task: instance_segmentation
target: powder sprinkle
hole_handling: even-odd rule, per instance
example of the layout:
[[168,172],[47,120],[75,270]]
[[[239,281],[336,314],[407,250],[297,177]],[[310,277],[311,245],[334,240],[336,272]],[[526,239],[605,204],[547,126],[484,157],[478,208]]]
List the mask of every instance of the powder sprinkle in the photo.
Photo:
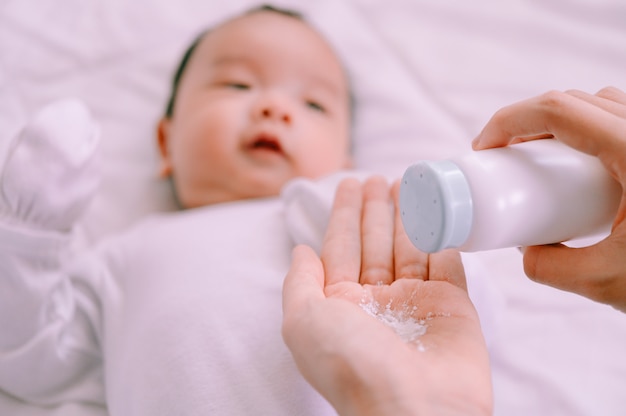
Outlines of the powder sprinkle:
[[[383,309],[375,300],[366,301],[363,299],[360,304],[363,310],[371,316],[377,318],[378,320],[394,330],[397,335],[404,341],[408,343],[414,343],[420,351],[426,350],[418,339],[427,332],[427,319],[423,319],[417,320],[411,316],[411,314],[407,307],[399,310],[393,309],[391,300]],[[414,311],[416,307],[411,308]]]

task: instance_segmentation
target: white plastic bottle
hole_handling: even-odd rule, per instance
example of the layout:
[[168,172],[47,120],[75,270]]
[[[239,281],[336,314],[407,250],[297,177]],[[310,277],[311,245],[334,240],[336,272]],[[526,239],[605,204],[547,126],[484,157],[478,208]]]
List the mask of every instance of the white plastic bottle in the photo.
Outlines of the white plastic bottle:
[[548,244],[608,233],[617,211],[622,191],[620,184],[614,180],[597,159],[573,149],[555,139],[543,139],[512,145],[507,147],[471,152],[449,160],[439,161],[421,161],[408,168],[403,177],[400,189],[400,205],[404,227],[413,244],[420,250],[430,253],[452,247],[469,252],[509,247]]

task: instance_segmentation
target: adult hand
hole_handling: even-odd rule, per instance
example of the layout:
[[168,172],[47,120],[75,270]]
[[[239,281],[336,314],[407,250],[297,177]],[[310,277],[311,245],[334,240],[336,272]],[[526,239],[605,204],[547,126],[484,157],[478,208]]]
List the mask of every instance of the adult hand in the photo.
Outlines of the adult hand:
[[[474,150],[498,147],[539,138],[553,137],[576,149],[599,158],[609,172],[626,188],[626,93],[609,86],[593,95],[578,91],[559,92],[555,91],[503,108],[496,113],[473,143]],[[609,304],[626,313],[626,195],[624,193],[609,237],[594,245],[582,248],[570,248],[561,244],[527,247],[524,254],[524,266],[526,274],[535,281],[580,294],[600,302]]]
[[292,265],[283,285],[283,337],[304,377],[343,415],[394,415],[413,414],[462,415],[490,415],[492,410],[492,395],[488,356],[477,315],[467,293],[463,267],[458,253],[450,250],[431,255],[417,251],[410,242],[402,227],[397,207],[398,183],[391,192],[395,204],[391,202],[389,185],[383,178],[372,178],[363,185],[354,179],[344,181],[339,186],[320,258],[307,245],[294,248]]

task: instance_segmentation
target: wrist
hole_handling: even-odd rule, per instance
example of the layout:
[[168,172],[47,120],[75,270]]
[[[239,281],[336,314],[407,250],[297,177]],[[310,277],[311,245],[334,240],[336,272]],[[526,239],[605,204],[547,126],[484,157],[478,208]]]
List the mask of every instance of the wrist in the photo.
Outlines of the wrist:
[[[341,416],[385,416],[389,415],[400,416],[492,416],[491,386],[489,382],[478,390],[479,394],[475,394],[473,387],[484,384],[478,380],[472,385],[471,380],[465,380],[461,388],[453,388],[459,379],[449,374],[431,373],[423,367],[417,368],[410,365],[413,354],[408,354],[405,361],[399,361],[397,355],[389,355],[384,362],[370,363],[359,360],[349,360],[342,368],[335,399],[332,403]],[[406,366],[398,366],[398,362],[406,362]]]
[[340,416],[375,416],[392,415],[396,416],[411,415],[428,415],[427,408],[428,406],[424,398],[423,379],[398,368],[398,362],[371,362],[363,360],[357,360],[358,354],[354,354],[344,360],[339,367],[338,390],[334,396],[335,400],[331,400]]

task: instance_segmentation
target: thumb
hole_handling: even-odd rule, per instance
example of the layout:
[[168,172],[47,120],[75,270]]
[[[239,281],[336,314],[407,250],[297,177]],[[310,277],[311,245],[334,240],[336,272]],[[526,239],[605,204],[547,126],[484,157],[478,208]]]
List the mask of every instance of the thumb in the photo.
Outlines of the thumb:
[[301,306],[312,300],[325,298],[324,293],[324,275],[322,262],[313,249],[305,245],[297,245],[292,252],[292,262],[283,284],[283,313],[286,316],[292,313],[297,313]]
[[612,236],[594,245],[581,248],[571,248],[561,244],[527,247],[524,253],[524,270],[528,277],[537,282],[582,295],[596,301],[609,304],[621,310],[626,312],[626,259],[623,254],[623,249],[626,245],[626,239]]

